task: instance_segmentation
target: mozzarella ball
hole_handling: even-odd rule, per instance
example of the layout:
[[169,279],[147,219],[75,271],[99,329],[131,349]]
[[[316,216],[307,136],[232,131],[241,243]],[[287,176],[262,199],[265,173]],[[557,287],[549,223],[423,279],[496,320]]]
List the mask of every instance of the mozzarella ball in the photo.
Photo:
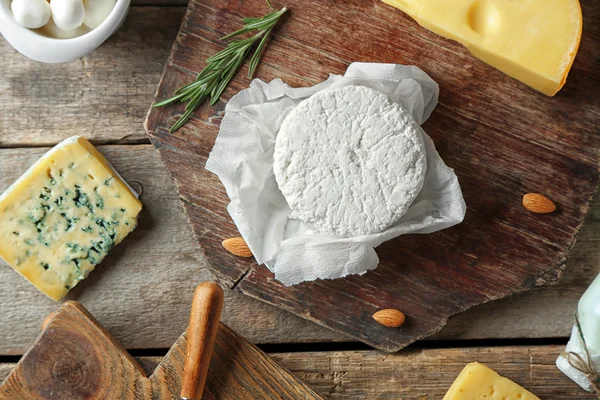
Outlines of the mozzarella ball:
[[51,0],[50,5],[52,13],[52,18],[57,27],[65,31],[73,30],[82,25],[85,17],[85,8],[82,0]]
[[73,30],[65,31],[56,26],[52,19],[44,26],[37,31],[44,35],[52,38],[61,39],[70,39],[76,37],[81,36],[89,32],[91,30],[84,25],[83,25]]
[[94,29],[98,27],[108,16],[110,14],[116,3],[116,0],[85,0],[85,16],[84,23],[88,28]]
[[43,26],[48,23],[51,15],[51,10],[50,6],[46,0],[13,0],[11,4],[11,10],[14,17],[17,22],[26,28],[35,29]]

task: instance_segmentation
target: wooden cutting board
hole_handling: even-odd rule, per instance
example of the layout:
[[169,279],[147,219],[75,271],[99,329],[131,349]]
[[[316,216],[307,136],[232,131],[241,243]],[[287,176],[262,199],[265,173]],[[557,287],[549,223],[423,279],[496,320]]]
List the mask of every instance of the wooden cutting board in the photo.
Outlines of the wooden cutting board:
[[[227,212],[228,197],[218,179],[203,167],[216,138],[226,100],[249,85],[244,68],[215,108],[204,106],[187,125],[172,135],[167,130],[184,109],[179,106],[150,110],[145,128],[176,184],[195,235],[219,281],[227,286],[386,351],[395,351],[414,341],[441,330],[449,317],[476,305],[558,281],[599,182],[600,131],[600,10],[593,0],[582,0],[584,27],[580,51],[564,89],[554,98],[546,97],[472,57],[463,47],[425,30],[401,12],[376,0],[289,0],[290,14],[276,31],[256,75],[267,82],[278,77],[293,86],[313,85],[327,78],[329,73],[343,74],[351,61],[413,64],[419,66],[441,85],[440,103],[424,127],[446,163],[457,171],[469,212],[461,225],[430,235],[405,235],[376,248],[381,261],[377,269],[362,276],[283,287],[264,266],[230,255],[220,246],[223,239],[239,235]],[[203,68],[205,59],[225,46],[218,38],[240,27],[240,17],[257,16],[267,11],[264,0],[191,0],[157,92],[157,99],[165,99]],[[541,192],[557,202],[559,210],[551,215],[535,215],[524,210],[520,201],[527,192]],[[407,314],[407,323],[400,329],[388,329],[374,322],[370,316],[380,308],[398,308]]]
[[[185,333],[179,338],[151,376],[147,378],[143,369],[111,335],[76,301],[68,301],[55,313],[46,319],[42,332],[0,388],[0,400],[31,400],[46,399],[67,400],[90,399],[123,399],[158,400],[179,399],[187,339]],[[211,361],[203,398],[210,399],[254,400],[259,399],[320,400],[319,395],[222,323],[217,337]]]

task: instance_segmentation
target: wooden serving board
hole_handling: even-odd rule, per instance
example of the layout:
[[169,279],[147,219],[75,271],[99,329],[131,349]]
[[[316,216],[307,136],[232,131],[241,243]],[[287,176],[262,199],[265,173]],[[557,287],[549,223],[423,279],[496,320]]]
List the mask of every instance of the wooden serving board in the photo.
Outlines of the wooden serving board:
[[[546,97],[472,57],[463,47],[423,29],[403,13],[376,0],[292,0],[286,4],[292,10],[282,25],[277,29],[256,75],[267,82],[277,77],[293,86],[313,85],[327,78],[329,73],[343,74],[352,61],[413,64],[422,68],[441,85],[440,103],[424,127],[446,163],[457,171],[469,212],[461,225],[429,235],[407,235],[388,242],[377,248],[381,262],[377,269],[361,276],[282,287],[265,267],[227,253],[221,246],[222,239],[239,235],[226,210],[228,198],[218,178],[203,168],[216,136],[226,100],[250,84],[243,69],[214,109],[205,105],[188,124],[172,135],[167,129],[183,111],[181,106],[150,110],[146,123],[147,131],[177,187],[195,235],[220,283],[381,349],[393,352],[444,327],[449,317],[473,306],[540,286],[554,284],[560,279],[566,260],[582,224],[599,181],[600,131],[600,10],[593,0],[582,0],[584,27],[580,51],[564,89],[554,98]],[[267,10],[263,0],[191,0],[156,95],[157,99],[165,99],[203,68],[205,59],[225,46],[218,38],[240,27],[240,18],[261,15]],[[557,202],[559,210],[551,215],[534,215],[520,206],[524,193],[541,192]],[[407,323],[400,329],[388,329],[374,322],[370,316],[380,308],[398,308],[407,314]]]
[[[78,302],[68,301],[44,322],[43,331],[0,387],[0,400],[29,400],[48,399],[67,400],[90,399],[123,399],[158,400],[179,399],[187,339],[184,332],[148,379],[144,370]],[[252,400],[259,399],[320,400],[319,395],[222,323],[217,336],[203,398],[212,399]]]

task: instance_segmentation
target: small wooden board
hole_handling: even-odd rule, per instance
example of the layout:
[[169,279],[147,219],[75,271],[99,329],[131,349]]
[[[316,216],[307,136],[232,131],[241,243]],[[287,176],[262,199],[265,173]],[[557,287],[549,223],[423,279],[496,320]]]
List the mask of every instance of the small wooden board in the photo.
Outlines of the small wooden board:
[[[226,100],[249,84],[244,68],[215,108],[204,106],[187,125],[172,135],[167,131],[183,110],[177,106],[151,110],[146,121],[146,129],[176,185],[196,237],[220,283],[386,351],[395,351],[416,340],[439,331],[451,316],[479,304],[558,281],[599,182],[600,134],[600,70],[597,65],[600,54],[600,10],[592,0],[583,0],[584,30],[580,50],[564,89],[553,99],[544,96],[472,57],[463,47],[423,29],[403,13],[376,0],[293,0],[286,4],[292,11],[271,40],[257,75],[266,82],[278,77],[293,86],[313,85],[327,78],[329,73],[343,74],[352,61],[411,64],[421,67],[441,85],[440,103],[424,127],[446,163],[457,171],[469,211],[463,224],[434,234],[402,236],[377,248],[381,262],[377,269],[359,277],[307,283],[287,288],[278,283],[265,267],[230,255],[221,248],[221,240],[239,235],[225,208],[229,200],[218,178],[203,168],[213,145]],[[267,10],[263,0],[191,0],[156,95],[159,100],[169,97],[177,87],[189,82],[204,67],[204,60],[225,46],[218,38],[240,27],[240,18],[261,15]],[[550,215],[533,215],[521,207],[522,196],[529,192],[541,192],[559,204],[559,211]],[[398,308],[408,316],[404,328],[393,330],[373,322],[371,315],[380,308]]]
[[[29,400],[48,399],[67,400],[90,399],[153,399],[158,400],[179,399],[187,339],[184,333],[161,362],[151,376],[147,378],[143,369],[80,304],[74,301],[68,301],[44,322],[43,331],[0,388],[0,400]],[[222,323],[215,344],[203,399],[264,399],[273,398],[294,400],[299,399],[322,399],[319,395]]]

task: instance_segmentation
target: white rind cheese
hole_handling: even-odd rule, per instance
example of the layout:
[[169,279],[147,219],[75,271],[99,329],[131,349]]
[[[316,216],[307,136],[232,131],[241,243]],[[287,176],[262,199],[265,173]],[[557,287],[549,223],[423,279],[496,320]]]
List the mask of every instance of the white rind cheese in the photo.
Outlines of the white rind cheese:
[[301,103],[287,116],[277,136],[274,157],[274,173],[278,184],[292,211],[290,218],[301,220],[323,233],[339,237],[350,237],[380,232],[402,217],[422,188],[426,170],[426,151],[420,128],[408,112],[381,92],[361,86],[348,86],[319,92]]

